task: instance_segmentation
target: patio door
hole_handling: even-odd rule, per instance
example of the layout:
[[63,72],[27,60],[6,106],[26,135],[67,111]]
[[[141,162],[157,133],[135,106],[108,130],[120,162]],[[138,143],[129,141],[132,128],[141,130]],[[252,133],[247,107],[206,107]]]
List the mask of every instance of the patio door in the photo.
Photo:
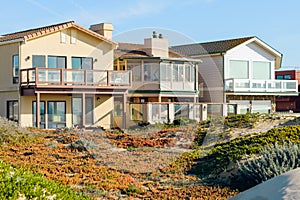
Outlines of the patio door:
[[[83,125],[82,116],[83,104],[82,97],[73,97],[72,100],[72,113],[73,125]],[[85,125],[87,125],[88,126],[93,124],[93,120],[94,114],[93,112],[94,108],[94,97],[90,96],[92,97],[85,97]]]

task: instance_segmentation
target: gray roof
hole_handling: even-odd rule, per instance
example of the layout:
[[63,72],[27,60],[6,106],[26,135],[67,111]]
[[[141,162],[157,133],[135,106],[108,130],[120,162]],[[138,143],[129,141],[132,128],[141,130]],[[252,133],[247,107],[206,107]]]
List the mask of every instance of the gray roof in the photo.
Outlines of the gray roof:
[[233,39],[217,41],[207,42],[203,43],[199,43],[183,45],[175,46],[171,47],[171,49],[181,54],[190,56],[203,55],[219,53],[222,53],[227,51],[255,37],[253,35],[252,37],[248,37]]

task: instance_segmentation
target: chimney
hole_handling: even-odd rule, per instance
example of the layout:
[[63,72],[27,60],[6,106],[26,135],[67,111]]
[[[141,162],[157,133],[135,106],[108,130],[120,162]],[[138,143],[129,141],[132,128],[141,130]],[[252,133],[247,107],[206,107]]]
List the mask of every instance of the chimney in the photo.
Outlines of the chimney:
[[110,23],[101,23],[99,24],[92,25],[90,26],[90,30],[91,30],[111,40],[112,38],[112,32],[114,29],[113,25]]
[[154,31],[153,30],[152,38],[145,38],[144,41],[144,45],[146,49],[146,52],[150,55],[157,57],[169,57],[169,47],[168,40],[163,38],[163,35],[161,34],[160,33],[157,37],[157,33]]

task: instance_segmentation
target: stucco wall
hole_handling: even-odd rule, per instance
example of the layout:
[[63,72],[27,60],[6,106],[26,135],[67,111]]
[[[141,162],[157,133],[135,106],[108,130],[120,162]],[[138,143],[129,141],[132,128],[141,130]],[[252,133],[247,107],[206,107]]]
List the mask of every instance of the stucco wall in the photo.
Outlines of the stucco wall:
[[[107,129],[111,128],[113,125],[113,118],[114,100],[112,96],[113,95],[101,95],[95,97],[95,105],[94,116],[95,126],[101,126]],[[99,98],[97,101],[97,97],[99,97]]]
[[[93,57],[94,59],[93,68],[101,70],[113,70],[113,54],[112,45],[102,41],[87,34],[73,28],[66,29],[67,36],[66,43],[61,43],[61,33],[57,32],[46,36],[41,37],[37,39],[30,40],[21,46],[21,54],[20,58],[21,62],[21,68],[32,68],[32,55],[36,55],[67,56],[67,68],[72,68],[71,57]],[[70,39],[71,31],[75,31],[77,40],[75,45],[70,43],[71,39]],[[29,55],[30,59],[25,60]],[[46,61],[47,63],[47,56]]]
[[0,66],[1,70],[0,77],[0,91],[7,90],[15,90],[17,87],[18,89],[18,84],[13,84],[13,55],[15,55],[19,53],[19,43],[12,43],[10,44],[4,45],[0,45]]

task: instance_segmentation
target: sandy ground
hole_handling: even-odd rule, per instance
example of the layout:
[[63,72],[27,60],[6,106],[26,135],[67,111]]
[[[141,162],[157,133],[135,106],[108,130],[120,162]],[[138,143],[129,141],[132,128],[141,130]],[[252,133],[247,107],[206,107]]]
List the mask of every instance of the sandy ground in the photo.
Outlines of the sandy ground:
[[267,181],[247,190],[229,199],[232,200],[280,200],[278,199],[287,200],[299,200],[300,198],[300,168],[297,168],[286,173],[273,178]]

